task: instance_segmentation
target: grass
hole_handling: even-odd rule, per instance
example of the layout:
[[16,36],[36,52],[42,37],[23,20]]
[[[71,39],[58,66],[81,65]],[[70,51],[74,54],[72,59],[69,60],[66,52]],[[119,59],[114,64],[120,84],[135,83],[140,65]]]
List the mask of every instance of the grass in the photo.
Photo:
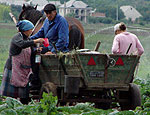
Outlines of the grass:
[[[99,52],[104,53],[111,53],[111,49],[114,37],[113,28],[112,28],[108,30],[103,29],[109,27],[110,27],[113,25],[95,24],[84,24],[85,34],[85,48],[93,50],[98,40],[102,41],[101,42],[100,49],[99,47]],[[149,46],[150,40],[150,34],[147,29],[147,31],[140,30],[130,29],[128,30],[131,31],[136,34],[139,38],[145,50],[144,54],[141,57],[140,61],[140,65],[137,76],[144,78],[145,78],[150,75],[150,64],[149,60],[150,54]],[[2,74],[4,66],[5,63],[8,57],[9,44],[10,44],[11,39],[16,32],[17,32],[14,24],[6,24],[0,23],[0,74]],[[93,34],[94,31],[97,34]],[[89,36],[91,37],[88,37]]]
[[0,23],[0,74],[2,74],[5,63],[8,57],[9,46],[10,44],[11,39],[16,32],[16,29],[14,24],[10,24]]

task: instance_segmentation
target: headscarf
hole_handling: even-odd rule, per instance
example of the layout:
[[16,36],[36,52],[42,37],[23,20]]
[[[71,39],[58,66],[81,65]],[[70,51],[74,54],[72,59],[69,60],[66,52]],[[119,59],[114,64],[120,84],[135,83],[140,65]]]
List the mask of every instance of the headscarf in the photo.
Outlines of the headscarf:
[[27,20],[22,20],[18,22],[16,26],[17,28],[18,26],[19,31],[23,31],[21,32],[26,31],[27,31],[34,28],[34,27],[33,23]]

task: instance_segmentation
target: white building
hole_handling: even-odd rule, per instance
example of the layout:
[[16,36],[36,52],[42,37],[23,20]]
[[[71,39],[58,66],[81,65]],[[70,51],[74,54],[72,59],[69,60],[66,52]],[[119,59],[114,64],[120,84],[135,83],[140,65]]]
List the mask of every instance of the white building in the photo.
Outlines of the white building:
[[23,4],[31,4],[35,6],[36,5],[38,5],[37,9],[40,10],[42,10],[46,4],[51,3],[55,5],[56,6],[60,6],[61,5],[60,1],[52,1],[48,2],[47,0],[30,0],[27,2],[24,0],[0,0],[0,3],[6,3],[7,5],[11,5],[11,4],[23,6]]
[[15,5],[20,5],[23,6],[21,5],[26,4],[26,1],[24,0],[0,0],[0,3],[6,3],[8,5],[14,4]]
[[65,15],[73,13],[75,16],[75,18],[77,18],[85,22],[86,24],[86,20],[87,16],[90,16],[90,11],[91,13],[92,8],[88,6],[88,5],[81,1],[71,0],[65,3],[59,7],[59,11],[60,15],[65,16]]
[[142,17],[142,16],[136,9],[131,6],[121,6],[120,8],[123,12],[125,16],[125,17],[128,21],[130,18],[133,22],[138,18]]
[[55,5],[56,7],[61,5],[60,1],[52,1],[48,2],[47,0],[30,0],[30,4],[37,5],[38,5],[37,9],[40,10],[42,10],[46,4],[50,3]]

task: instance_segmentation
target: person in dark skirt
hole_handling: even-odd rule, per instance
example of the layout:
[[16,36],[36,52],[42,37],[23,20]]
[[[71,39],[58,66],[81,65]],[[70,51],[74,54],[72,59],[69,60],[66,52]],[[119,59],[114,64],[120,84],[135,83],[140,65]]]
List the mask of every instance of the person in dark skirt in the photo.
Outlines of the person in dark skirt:
[[31,59],[30,61],[31,55],[31,46],[33,46],[37,43],[43,44],[44,40],[45,39],[41,38],[33,40],[29,39],[29,38],[32,33],[34,26],[30,21],[26,20],[22,20],[17,23],[16,27],[18,27],[19,32],[12,38],[9,51],[9,56],[6,62],[4,69],[3,77],[0,89],[0,95],[5,96],[16,98],[20,98],[20,100],[23,104],[27,104],[29,99],[29,78],[32,72],[31,65]]

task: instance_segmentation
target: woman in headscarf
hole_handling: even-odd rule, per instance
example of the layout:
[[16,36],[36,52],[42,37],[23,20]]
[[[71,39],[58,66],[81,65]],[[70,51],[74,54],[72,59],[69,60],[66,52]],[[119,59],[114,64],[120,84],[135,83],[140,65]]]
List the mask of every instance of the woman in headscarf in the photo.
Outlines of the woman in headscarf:
[[134,34],[126,31],[126,25],[123,23],[119,23],[115,25],[114,28],[115,35],[116,35],[113,42],[112,51],[113,54],[129,54],[129,55],[131,54],[142,55],[144,51],[144,49],[139,40],[137,36]]
[[31,72],[32,74],[31,65],[31,60],[30,62],[31,54],[31,46],[33,46],[37,43],[41,43],[41,45],[44,41],[44,39],[42,38],[37,39],[33,40],[29,39],[29,38],[32,33],[34,26],[30,21],[26,20],[22,20],[21,22],[20,20],[16,26],[17,27],[18,27],[19,32],[12,38],[9,51],[9,56],[6,62],[4,69],[3,77],[1,86],[0,91],[0,95],[7,96],[15,98],[20,98],[20,100],[23,104],[27,104],[29,99],[29,79]]

